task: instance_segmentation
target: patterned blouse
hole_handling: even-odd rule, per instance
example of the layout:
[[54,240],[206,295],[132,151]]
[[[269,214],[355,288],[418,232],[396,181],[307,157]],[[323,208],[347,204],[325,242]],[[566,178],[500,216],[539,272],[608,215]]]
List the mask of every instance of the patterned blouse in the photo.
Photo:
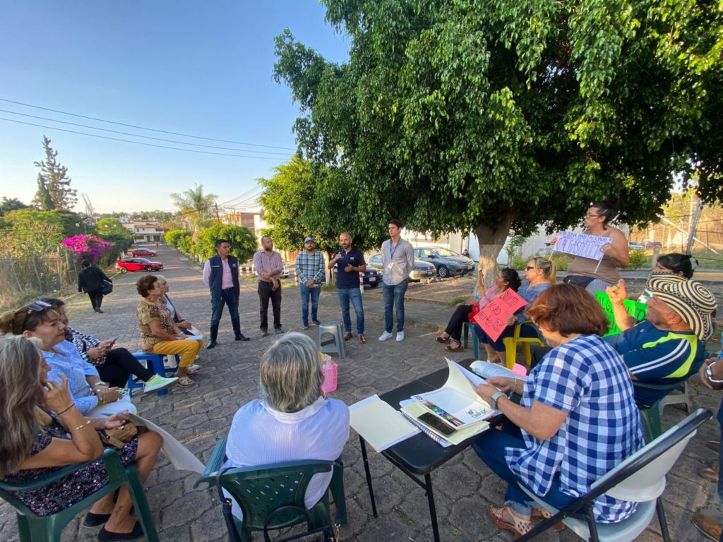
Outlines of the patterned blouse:
[[152,302],[145,298],[141,298],[138,304],[137,313],[138,323],[142,341],[141,342],[143,351],[148,352],[152,352],[155,345],[164,340],[157,337],[153,334],[150,324],[153,320],[159,321],[164,331],[173,335],[175,334],[175,330],[172,315],[166,306],[164,301]]
[[92,364],[97,367],[103,365],[106,360],[106,353],[95,359],[90,358],[87,352],[91,349],[97,347],[102,341],[97,337],[85,334],[73,328],[67,328],[66,333],[66,340],[72,342],[84,360],[85,361]]

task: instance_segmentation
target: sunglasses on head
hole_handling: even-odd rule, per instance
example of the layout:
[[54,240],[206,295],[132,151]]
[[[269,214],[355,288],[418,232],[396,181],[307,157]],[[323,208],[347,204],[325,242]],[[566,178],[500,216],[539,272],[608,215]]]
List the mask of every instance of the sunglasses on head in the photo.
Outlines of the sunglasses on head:
[[27,313],[29,314],[33,312],[41,312],[50,308],[52,308],[52,305],[48,303],[41,300],[37,300],[27,305],[26,304]]

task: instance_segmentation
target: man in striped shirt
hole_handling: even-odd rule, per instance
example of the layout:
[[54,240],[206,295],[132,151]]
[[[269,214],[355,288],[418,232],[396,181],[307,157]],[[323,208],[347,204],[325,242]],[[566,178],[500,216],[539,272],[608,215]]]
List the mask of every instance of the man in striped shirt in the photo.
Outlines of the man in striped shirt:
[[304,329],[309,329],[309,297],[311,300],[311,309],[312,321],[315,325],[319,325],[318,316],[318,306],[321,287],[325,281],[325,271],[324,258],[321,252],[316,251],[316,244],[313,237],[306,237],[304,241],[304,250],[297,256],[295,264],[296,274],[299,284],[301,299],[301,307],[302,321]]
[[[620,335],[606,337],[607,342],[612,345],[623,358],[635,383],[644,385],[635,387],[635,399],[640,406],[648,407],[669,393],[670,385],[684,381],[700,367],[706,357],[703,341],[709,339],[713,332],[712,317],[717,307],[714,295],[698,282],[673,275],[651,275],[646,288],[652,292],[645,320],[633,326],[622,304],[627,294],[623,281],[606,290],[613,304],[616,322],[623,331]],[[644,384],[653,384],[660,387],[645,387]]]

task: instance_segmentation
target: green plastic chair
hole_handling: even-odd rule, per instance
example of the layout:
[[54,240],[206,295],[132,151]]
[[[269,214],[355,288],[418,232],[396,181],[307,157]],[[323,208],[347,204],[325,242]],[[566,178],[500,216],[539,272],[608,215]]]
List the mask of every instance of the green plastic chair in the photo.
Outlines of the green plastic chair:
[[465,349],[468,348],[469,335],[472,337],[473,353],[476,361],[481,359],[481,353],[480,342],[478,337],[473,328],[474,324],[469,322],[465,322],[463,326],[463,345]]
[[[243,521],[234,518],[236,529],[244,542],[251,541],[252,532],[267,532],[306,523],[308,533],[325,529],[333,533],[336,526],[346,524],[347,514],[343,482],[343,465],[337,461],[307,460],[231,469],[221,473],[221,485],[231,495],[243,512]],[[305,514],[304,498],[308,484],[314,474],[327,472],[333,471],[329,488],[323,498],[309,511]],[[218,441],[203,473],[194,487],[205,483],[214,488],[217,475],[226,459],[225,452],[226,438]],[[336,509],[335,522],[332,523],[329,508],[329,493],[331,493]]]
[[56,542],[60,540],[63,529],[77,514],[103,497],[124,485],[128,487],[135,510],[135,514],[139,521],[149,542],[158,542],[159,540],[141,482],[134,464],[124,468],[119,455],[113,449],[105,449],[102,459],[108,474],[108,482],[104,487],[68,508],[48,516],[38,516],[13,495],[20,491],[36,489],[46,486],[63,478],[90,464],[91,462],[72,465],[61,469],[43,478],[30,482],[16,484],[0,481],[0,497],[9,503],[16,511],[19,535],[22,542]]

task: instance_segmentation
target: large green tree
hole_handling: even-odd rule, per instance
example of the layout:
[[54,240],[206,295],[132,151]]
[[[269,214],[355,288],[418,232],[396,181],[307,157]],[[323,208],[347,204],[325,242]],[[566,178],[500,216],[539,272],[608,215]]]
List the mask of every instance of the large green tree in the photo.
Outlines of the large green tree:
[[63,166],[57,159],[58,152],[51,145],[51,140],[44,135],[43,140],[43,150],[45,154],[45,160],[33,162],[40,170],[37,177],[37,190],[34,202],[41,211],[63,210],[70,211],[77,202],[77,191],[70,187],[71,180],[67,173],[67,167]]
[[66,235],[64,231],[64,217],[56,212],[39,211],[34,209],[25,209],[8,212],[4,217],[3,226],[0,230],[0,256],[20,257],[34,255],[44,255],[56,251],[60,242]]
[[208,227],[201,229],[198,234],[191,251],[196,255],[202,258],[208,258],[216,254],[215,244],[218,239],[224,239],[228,240],[231,246],[231,254],[237,258],[242,263],[251,259],[257,248],[257,242],[255,237],[249,229],[243,226],[228,225],[219,223],[216,223]]
[[0,218],[9,212],[16,210],[25,209],[29,207],[17,198],[12,198],[2,197],[2,200],[0,202]]
[[306,236],[313,236],[320,248],[328,253],[339,247],[338,235],[345,230],[352,235],[356,247],[362,250],[378,246],[386,235],[386,223],[367,220],[355,210],[356,196],[339,168],[318,167],[314,169],[309,161],[295,155],[290,161],[275,168],[275,173],[270,179],[258,179],[264,190],[259,199],[264,211],[264,219],[271,227],[263,232],[272,236],[276,245],[285,250],[299,250],[303,248],[303,241]]
[[216,201],[218,197],[214,194],[208,194],[204,192],[203,185],[196,184],[193,189],[189,189],[181,193],[172,193],[171,197],[179,211],[180,218],[186,223],[190,223],[195,234],[203,222],[208,219],[217,212],[217,206]]
[[332,167],[340,171],[356,201],[353,210],[369,220],[403,219],[413,229],[437,233],[474,230],[479,240],[482,267],[490,270],[508,233],[527,234],[540,224],[563,229],[578,222],[591,200],[612,199],[630,224],[653,220],[669,197],[677,178],[697,174],[697,191],[706,202],[722,199],[721,171],[723,84],[721,20],[723,15],[716,1],[597,0],[323,0],[329,22],[350,37],[349,60],[342,64],[330,62],[286,31],[277,38],[275,77],[288,85],[303,114],[294,124],[300,148],[315,169]]

